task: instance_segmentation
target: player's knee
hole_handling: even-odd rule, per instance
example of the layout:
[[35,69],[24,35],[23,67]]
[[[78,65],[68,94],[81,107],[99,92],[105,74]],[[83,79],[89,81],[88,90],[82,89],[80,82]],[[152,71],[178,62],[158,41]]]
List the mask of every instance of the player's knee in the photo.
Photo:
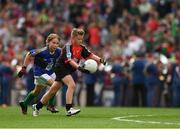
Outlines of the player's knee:
[[51,97],[55,95],[57,93],[53,91],[51,92],[49,92],[49,96],[51,96]]
[[50,91],[49,91],[51,95],[57,94],[55,93],[59,90],[56,88],[50,88]]
[[36,96],[38,95],[40,91],[38,90],[33,90],[32,93],[35,97]]
[[73,83],[71,84],[70,85],[69,83],[68,88],[74,90],[75,88],[75,84]]

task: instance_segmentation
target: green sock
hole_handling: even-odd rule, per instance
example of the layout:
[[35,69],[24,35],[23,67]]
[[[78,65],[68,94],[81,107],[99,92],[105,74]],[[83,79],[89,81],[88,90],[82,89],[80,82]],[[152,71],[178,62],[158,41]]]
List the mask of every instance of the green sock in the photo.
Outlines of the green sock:
[[54,106],[55,104],[55,95],[49,99],[48,104],[49,105]]
[[26,97],[24,101],[24,105],[26,106],[33,100],[35,96],[32,92],[32,90]]

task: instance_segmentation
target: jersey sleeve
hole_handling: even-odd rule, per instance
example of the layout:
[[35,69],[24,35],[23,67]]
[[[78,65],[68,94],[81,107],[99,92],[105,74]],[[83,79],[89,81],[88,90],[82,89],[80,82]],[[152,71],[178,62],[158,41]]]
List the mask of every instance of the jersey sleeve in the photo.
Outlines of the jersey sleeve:
[[35,56],[40,54],[42,51],[39,49],[34,49],[29,51],[30,56],[35,57]]
[[82,46],[82,49],[81,56],[85,59],[89,58],[92,54],[85,46]]

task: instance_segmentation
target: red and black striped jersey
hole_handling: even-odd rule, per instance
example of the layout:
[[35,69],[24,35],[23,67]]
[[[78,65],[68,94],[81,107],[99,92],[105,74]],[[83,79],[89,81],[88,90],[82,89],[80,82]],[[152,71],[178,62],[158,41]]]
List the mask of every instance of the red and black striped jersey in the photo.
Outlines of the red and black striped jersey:
[[61,55],[57,63],[62,65],[63,64],[67,67],[74,70],[74,68],[68,63],[70,60],[74,60],[75,62],[80,63],[78,62],[82,59],[87,59],[91,57],[92,53],[83,45],[77,45],[67,44],[63,47]]

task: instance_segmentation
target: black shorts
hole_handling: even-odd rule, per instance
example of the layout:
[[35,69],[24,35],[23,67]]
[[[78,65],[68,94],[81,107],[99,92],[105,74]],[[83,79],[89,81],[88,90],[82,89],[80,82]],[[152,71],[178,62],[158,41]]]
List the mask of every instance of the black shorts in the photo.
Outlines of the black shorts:
[[55,71],[56,77],[55,81],[61,81],[62,83],[62,79],[67,75],[71,75],[75,70],[72,70],[68,68],[64,65],[58,65],[55,67]]

